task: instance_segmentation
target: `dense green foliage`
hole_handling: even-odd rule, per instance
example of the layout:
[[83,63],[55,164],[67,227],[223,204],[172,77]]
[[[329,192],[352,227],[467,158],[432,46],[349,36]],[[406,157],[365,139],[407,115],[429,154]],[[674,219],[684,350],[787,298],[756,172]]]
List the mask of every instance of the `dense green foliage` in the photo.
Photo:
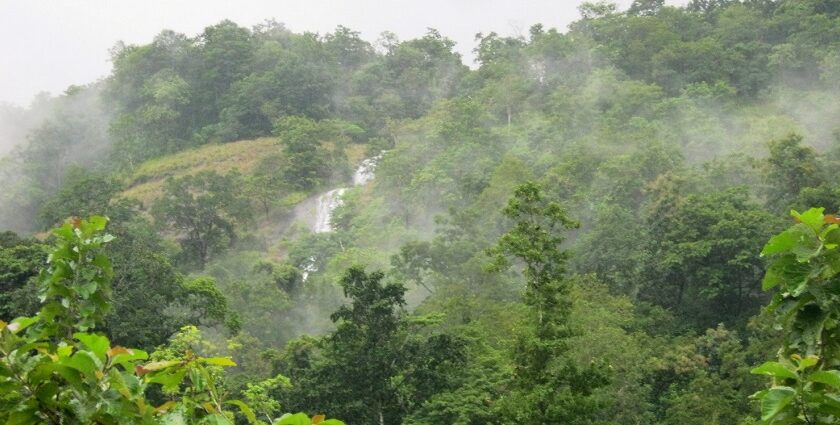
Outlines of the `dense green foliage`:
[[[119,416],[153,421],[176,411],[195,421],[218,417],[226,399],[242,399],[255,412],[223,416],[238,423],[324,423],[323,411],[351,424],[675,424],[836,423],[839,412],[835,280],[840,183],[832,172],[840,162],[840,7],[827,0],[693,0],[678,8],[659,0],[635,0],[626,12],[607,2],[585,3],[566,32],[534,24],[524,35],[477,34],[475,70],[464,66],[453,42],[435,30],[405,42],[386,32],[375,45],[343,26],[328,34],[295,34],[273,20],[249,29],[225,20],[193,36],[163,30],[150,44],[113,48],[113,73],[102,81],[39,100],[26,112],[0,109],[0,120],[21,122],[29,140],[0,161],[0,231],[0,256],[0,338],[3,342],[2,385],[16,385],[0,402],[25,420],[53,421],[50,415],[116,424]],[[375,162],[375,178],[351,187],[352,170],[368,158]],[[70,217],[108,216],[114,240],[100,232],[105,219],[71,220],[53,234],[40,233]],[[330,230],[313,234],[313,221],[331,204]],[[786,231],[783,217],[793,208],[798,222]],[[285,410],[306,412],[273,421]],[[150,364],[171,366],[143,373]]]
[[236,239],[235,224],[248,222],[251,217],[250,207],[239,188],[242,184],[238,175],[232,174],[223,176],[213,172],[203,172],[195,175],[167,179],[163,196],[153,207],[153,214],[161,227],[170,229],[177,235],[182,251],[183,262],[196,264],[199,268],[203,268],[212,255],[220,252],[234,243]]
[[[93,215],[89,220],[74,219],[54,230],[55,244],[49,251],[48,268],[42,269],[38,284],[42,307],[35,317],[18,317],[10,323],[0,321],[0,387],[3,391],[0,401],[0,419],[9,424],[63,424],[67,423],[128,424],[233,424],[233,412],[224,410],[227,405],[237,407],[251,424],[258,422],[248,405],[238,400],[227,400],[217,381],[221,367],[237,366],[229,357],[200,357],[193,350],[197,329],[186,327],[184,332],[173,337],[171,343],[155,352],[151,357],[144,351],[112,345],[107,337],[91,332],[99,325],[110,308],[111,278],[113,274],[110,260],[103,252],[103,246],[115,238],[104,232],[108,219]],[[145,398],[150,386],[159,386],[169,400],[156,407]],[[274,422],[281,424],[310,423],[309,418],[300,414],[281,417]],[[325,421],[322,415],[315,423],[341,425],[337,420]]]
[[773,380],[771,388],[757,393],[756,397],[761,400],[761,415],[764,422],[776,424],[802,423],[807,424],[834,424],[840,415],[838,400],[840,381],[837,323],[840,312],[838,304],[838,255],[840,219],[832,215],[824,215],[822,209],[811,209],[801,214],[792,212],[797,224],[773,237],[762,250],[762,255],[772,255],[776,257],[769,267],[762,286],[767,291],[778,287],[769,309],[778,325],[785,331],[777,362],[767,362],[752,370],[752,373],[771,376]]
[[505,267],[509,255],[524,263],[526,286],[522,301],[532,310],[529,325],[534,328],[522,336],[515,349],[515,389],[505,406],[516,423],[588,423],[598,409],[586,398],[605,383],[606,374],[594,365],[582,369],[565,358],[570,334],[569,317],[571,312],[569,298],[569,282],[565,280],[565,266],[568,256],[561,246],[564,238],[560,231],[576,227],[559,204],[544,199],[540,188],[532,183],[526,183],[518,188],[504,210],[505,216],[514,221],[514,227],[502,236],[495,250],[498,254],[497,267]]

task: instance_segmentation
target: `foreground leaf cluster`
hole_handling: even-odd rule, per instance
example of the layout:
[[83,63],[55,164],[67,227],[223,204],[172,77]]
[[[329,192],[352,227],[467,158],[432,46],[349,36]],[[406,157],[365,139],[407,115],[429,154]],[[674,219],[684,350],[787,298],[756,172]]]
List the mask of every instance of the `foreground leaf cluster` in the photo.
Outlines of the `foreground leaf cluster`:
[[[233,424],[235,419],[234,407],[249,423],[258,423],[254,412],[242,401],[225,399],[224,390],[217,384],[217,377],[222,368],[237,366],[230,357],[201,357],[190,351],[182,352],[170,359],[150,361],[149,354],[141,350],[112,345],[108,338],[92,331],[102,322],[109,305],[111,266],[101,248],[114,238],[105,232],[108,218],[95,216],[88,220],[74,219],[54,231],[55,243],[49,255],[49,267],[42,272],[39,283],[43,307],[36,316],[17,318],[9,323],[0,321],[0,422],[9,424]],[[299,414],[283,416],[272,423],[289,425],[304,424],[338,425],[339,421]],[[155,406],[146,395],[151,387],[159,387],[169,400]]]
[[765,290],[777,289],[769,308],[775,319],[775,325],[784,331],[783,344],[779,351],[779,360],[768,362],[752,370],[753,374],[772,376],[771,388],[756,393],[755,397],[761,401],[761,415],[763,422],[771,424],[835,424],[840,416],[840,332],[838,325],[840,311],[840,219],[832,215],[825,215],[822,208],[814,208],[803,213],[791,212],[797,223],[774,237],[765,245],[762,254],[775,256],[762,283]]

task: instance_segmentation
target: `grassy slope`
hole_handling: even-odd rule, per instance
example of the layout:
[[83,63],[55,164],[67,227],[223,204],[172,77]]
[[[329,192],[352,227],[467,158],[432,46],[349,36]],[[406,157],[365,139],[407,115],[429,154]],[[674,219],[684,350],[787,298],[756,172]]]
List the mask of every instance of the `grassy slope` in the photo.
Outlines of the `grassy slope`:
[[263,157],[276,152],[280,149],[275,138],[262,138],[254,140],[249,140],[230,143],[204,146],[145,162],[129,177],[126,185],[127,189],[120,194],[120,198],[133,198],[141,201],[146,206],[150,205],[160,194],[164,182],[169,176],[176,177],[194,174],[206,170],[212,170],[222,173],[237,170],[244,174],[249,174]]
[[[126,180],[126,188],[116,198],[132,198],[141,201],[145,208],[149,208],[161,194],[165,180],[169,177],[177,177],[189,175],[208,170],[224,173],[235,170],[245,175],[250,175],[262,159],[278,152],[282,149],[275,138],[260,138],[229,143],[204,146],[148,161],[140,165]],[[311,193],[296,192],[284,195],[283,209],[271,211],[270,216],[265,216],[259,211],[255,211],[256,224],[255,231],[265,239],[269,246],[269,255],[281,259],[285,254],[285,247],[275,244],[285,236],[293,223],[289,213],[292,207],[315,195]],[[367,155],[367,146],[358,144],[346,144],[344,152],[350,165],[359,164]],[[335,149],[337,144],[328,142],[324,145],[328,149]],[[320,189],[324,191],[332,187]]]
[[[140,165],[127,180],[125,189],[118,197],[123,198],[131,198],[139,200],[146,206],[150,205],[159,197],[163,185],[167,177],[177,177],[194,174],[206,170],[213,170],[222,174],[234,170],[246,175],[250,174],[260,160],[271,154],[276,153],[281,149],[276,138],[265,137],[254,140],[248,140],[204,146],[148,161]],[[350,164],[358,164],[365,158],[366,146],[351,144],[344,150]],[[327,143],[327,149],[331,148],[335,145]]]

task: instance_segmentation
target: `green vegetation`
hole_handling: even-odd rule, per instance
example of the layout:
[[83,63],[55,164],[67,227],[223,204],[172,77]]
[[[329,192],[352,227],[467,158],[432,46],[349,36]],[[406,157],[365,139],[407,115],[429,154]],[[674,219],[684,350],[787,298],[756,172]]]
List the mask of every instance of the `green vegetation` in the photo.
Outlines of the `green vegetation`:
[[213,171],[224,174],[232,171],[236,171],[244,175],[251,175],[261,160],[277,151],[277,140],[270,138],[236,142],[226,144],[208,145],[180,152],[176,154],[147,161],[136,168],[126,180],[126,190],[119,196],[128,199],[136,199],[148,206],[160,197],[165,180],[169,177],[183,177],[205,171]]
[[[385,33],[376,47],[345,26],[327,34],[295,34],[274,21],[249,29],[225,20],[192,37],[165,30],[148,45],[115,47],[113,73],[102,81],[42,100],[20,121],[31,127],[29,142],[0,161],[0,317],[0,421],[7,423],[170,423],[337,424],[336,417],[351,425],[675,424],[836,424],[840,419],[840,353],[837,320],[840,183],[832,172],[840,163],[840,6],[826,0],[692,1],[682,8],[657,0],[636,0],[626,12],[607,2],[585,3],[566,33],[536,24],[524,35],[477,34],[475,70],[464,66],[451,41],[435,30],[409,41]],[[353,170],[369,158],[375,161],[375,179],[352,184]],[[329,229],[312,233],[313,222],[332,206]],[[785,216],[792,210],[795,223],[786,229]]]
[[811,209],[801,214],[792,212],[798,224],[773,237],[762,250],[762,255],[772,255],[776,257],[769,267],[763,282],[764,290],[778,289],[769,308],[777,325],[785,331],[777,362],[767,362],[752,370],[753,374],[767,375],[773,378],[772,387],[754,395],[761,400],[761,418],[768,423],[833,423],[839,415],[837,399],[840,388],[836,321],[840,312],[836,299],[836,277],[840,269],[837,265],[840,219],[832,215],[824,215],[822,209]]
[[[257,422],[254,412],[240,400],[226,400],[217,380],[222,367],[237,366],[229,357],[200,357],[192,349],[197,330],[188,328],[173,337],[169,345],[161,348],[150,356],[142,350],[113,346],[107,337],[91,332],[101,324],[110,307],[111,279],[113,272],[109,258],[102,252],[104,246],[115,238],[104,232],[108,219],[93,215],[89,220],[75,219],[52,231],[57,241],[49,252],[49,267],[42,270],[38,285],[42,306],[36,316],[18,318],[9,323],[0,320],[0,388],[4,389],[0,402],[0,417],[8,424],[69,423],[136,424],[198,423],[205,424],[233,424],[234,414],[224,406],[237,407],[250,424]],[[159,386],[168,400],[156,407],[145,399],[150,386]],[[278,418],[277,423],[298,424],[303,418],[303,414]],[[332,419],[324,423],[341,424]]]

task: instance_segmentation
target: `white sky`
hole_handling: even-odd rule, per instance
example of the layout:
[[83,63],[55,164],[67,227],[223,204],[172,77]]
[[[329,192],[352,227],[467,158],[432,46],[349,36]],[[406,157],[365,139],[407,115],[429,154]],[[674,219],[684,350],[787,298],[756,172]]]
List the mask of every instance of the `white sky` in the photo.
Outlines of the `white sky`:
[[[111,68],[108,51],[119,39],[129,44],[146,44],[163,29],[170,29],[193,36],[207,26],[227,18],[247,28],[272,17],[296,32],[311,31],[321,33],[330,32],[339,24],[361,32],[364,39],[374,42],[382,31],[393,31],[402,40],[422,35],[430,26],[458,43],[457,48],[471,65],[474,34],[495,31],[503,35],[525,34],[534,22],[565,30],[567,25],[578,18],[577,7],[583,0],[277,0],[0,0],[0,101],[26,106],[37,92],[61,93],[68,85],[89,83],[107,75]],[[620,8],[625,9],[633,0],[616,0]]]

